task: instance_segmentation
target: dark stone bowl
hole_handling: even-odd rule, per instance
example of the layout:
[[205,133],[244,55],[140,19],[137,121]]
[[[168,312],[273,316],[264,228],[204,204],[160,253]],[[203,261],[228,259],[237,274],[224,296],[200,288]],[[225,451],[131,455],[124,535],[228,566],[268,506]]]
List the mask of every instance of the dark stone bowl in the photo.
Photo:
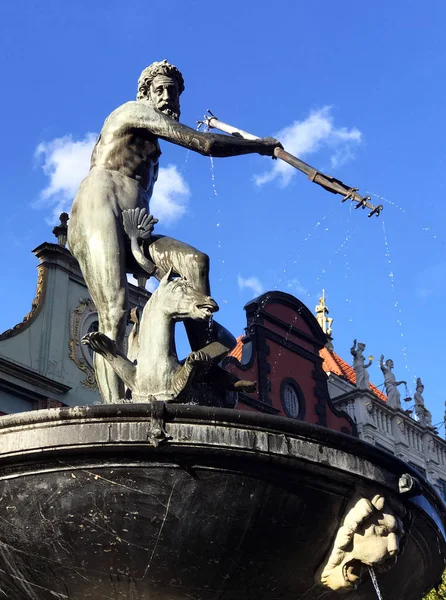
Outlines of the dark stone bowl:
[[[0,417],[0,599],[91,600],[308,600],[338,598],[338,594],[314,584],[315,573],[328,553],[347,502],[357,489],[375,489],[405,506],[407,536],[397,564],[390,570],[377,576],[385,599],[418,600],[439,578],[445,563],[445,509],[438,495],[423,479],[408,494],[398,491],[401,474],[417,475],[408,465],[362,441],[330,430],[289,419],[233,410],[162,404],[158,406],[123,404],[45,410]],[[359,600],[377,598],[368,577],[348,598]],[[164,426],[168,439],[162,439]]]

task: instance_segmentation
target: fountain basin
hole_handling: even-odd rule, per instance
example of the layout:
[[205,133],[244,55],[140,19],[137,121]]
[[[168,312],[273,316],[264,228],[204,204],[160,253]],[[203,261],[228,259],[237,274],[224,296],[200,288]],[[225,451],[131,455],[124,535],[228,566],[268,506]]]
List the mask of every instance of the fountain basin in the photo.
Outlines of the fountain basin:
[[[419,599],[439,578],[446,562],[445,507],[431,486],[404,462],[358,439],[317,426],[280,417],[224,409],[160,403],[153,408],[149,405],[121,404],[44,410],[0,417],[0,589],[9,600],[40,599],[174,600],[319,599],[339,598],[339,594],[315,584],[315,574],[324,561],[339,528],[346,505],[357,492],[377,491],[405,510],[402,549],[396,565],[377,576],[384,598]],[[360,586],[346,596],[355,600],[377,598],[368,575]],[[406,473],[420,481],[408,492],[400,493],[400,477]]]

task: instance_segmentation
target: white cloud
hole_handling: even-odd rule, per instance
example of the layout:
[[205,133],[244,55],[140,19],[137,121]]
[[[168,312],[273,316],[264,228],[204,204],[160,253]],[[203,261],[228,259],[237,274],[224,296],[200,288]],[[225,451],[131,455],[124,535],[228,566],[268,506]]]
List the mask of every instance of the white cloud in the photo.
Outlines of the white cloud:
[[38,200],[35,204],[36,207],[51,206],[56,217],[63,211],[69,210],[72,201],[83,178],[87,175],[90,165],[91,154],[97,138],[97,134],[89,132],[81,140],[75,141],[71,135],[67,135],[61,138],[57,138],[47,142],[43,142],[37,147],[35,155],[38,160],[42,161],[42,169],[49,179],[47,187],[43,189]]
[[[318,151],[324,147],[330,149],[332,153],[330,157],[331,166],[335,168],[354,158],[356,146],[361,142],[362,134],[357,128],[335,127],[330,105],[314,111],[303,121],[295,121],[274,135],[283,145],[288,152],[300,158]],[[286,186],[296,172],[295,168],[280,160],[276,160],[270,170],[254,177],[255,183],[259,186],[272,181],[278,178],[281,186]]]
[[[74,140],[72,134],[46,142],[42,142],[37,148],[35,155],[49,181],[47,186],[41,192],[37,201],[33,205],[39,208],[48,206],[53,208],[52,219],[56,219],[63,210],[67,212],[83,178],[87,175],[90,167],[91,154],[97,139],[97,133],[87,133],[81,140]],[[183,215],[186,210],[186,203],[190,195],[189,187],[175,165],[171,164],[165,168],[161,167],[151,202],[151,212],[164,224],[171,224]]]
[[263,286],[260,281],[257,277],[252,276],[248,278],[244,278],[240,275],[238,275],[238,285],[240,290],[245,288],[253,290],[254,296],[259,296],[263,291]]
[[297,278],[294,278],[287,281],[287,288],[293,292],[291,293],[298,295],[298,296],[307,295],[308,293],[307,289],[303,286]]
[[[159,283],[157,279],[153,277],[150,277],[146,283],[145,289],[150,292],[153,293],[157,288]],[[136,278],[134,278],[132,274],[127,274],[127,281],[132,284],[136,286],[138,286],[138,282]]]
[[159,175],[150,204],[150,209],[153,215],[160,220],[161,224],[167,224],[172,223],[180,218],[185,213],[187,201],[190,196],[190,191],[187,184],[175,165],[171,164],[165,168],[161,167],[159,171]]

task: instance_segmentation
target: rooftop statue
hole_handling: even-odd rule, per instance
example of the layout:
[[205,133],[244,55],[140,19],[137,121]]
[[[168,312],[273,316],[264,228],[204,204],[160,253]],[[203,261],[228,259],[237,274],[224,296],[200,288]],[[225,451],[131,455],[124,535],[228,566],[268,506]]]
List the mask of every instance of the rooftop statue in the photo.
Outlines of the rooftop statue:
[[380,360],[380,367],[384,375],[384,382],[386,391],[387,399],[387,403],[389,407],[396,408],[401,408],[400,393],[397,387],[403,384],[406,385],[406,381],[397,381],[393,372],[394,364],[392,359],[387,359],[384,364],[384,355],[381,355]]
[[432,427],[432,415],[430,411],[426,408],[424,402],[424,398],[422,394],[424,390],[424,386],[420,378],[417,378],[416,383],[416,391],[414,395],[415,407],[415,413],[417,417],[420,424],[425,427]]
[[326,316],[329,314],[329,310],[326,304],[325,297],[325,292],[323,289],[323,295],[320,297],[319,302],[315,307],[316,319],[319,325],[323,331],[327,336],[331,337],[332,331],[333,318]]
[[[78,261],[90,293],[98,311],[99,331],[115,342],[117,351],[122,353],[128,313],[128,287],[126,274],[146,275],[131,249],[131,242],[124,229],[122,212],[127,209],[145,209],[149,213],[149,202],[158,176],[160,151],[159,138],[168,141],[207,156],[224,157],[255,153],[272,156],[281,143],[272,138],[264,138],[253,141],[224,135],[199,132],[180,123],[180,96],[184,89],[183,76],[177,68],[166,61],[153,63],[143,71],[139,79],[136,101],[129,101],[112,112],[105,121],[92,154],[90,172],[81,184],[73,204],[68,232],[68,241],[70,249]],[[189,245],[166,236],[152,234],[156,219],[147,213],[142,251],[145,257],[152,265],[149,274],[160,280],[168,272],[186,279],[192,288],[206,297],[210,297],[209,268],[208,256]],[[185,324],[192,350],[201,350],[209,343],[219,340],[222,350],[221,357],[235,345],[235,338],[216,322],[211,330],[206,322],[187,320]],[[104,403],[118,402],[125,397],[124,383],[108,360],[98,353],[95,357],[96,378]]]
[[354,359],[353,362],[353,367],[355,371],[356,375],[356,385],[357,389],[368,390],[369,388],[369,375],[367,369],[371,366],[372,362],[372,357],[369,357],[369,362],[365,365],[365,358],[363,354],[366,347],[364,343],[357,343],[356,338],[351,349],[351,353]]

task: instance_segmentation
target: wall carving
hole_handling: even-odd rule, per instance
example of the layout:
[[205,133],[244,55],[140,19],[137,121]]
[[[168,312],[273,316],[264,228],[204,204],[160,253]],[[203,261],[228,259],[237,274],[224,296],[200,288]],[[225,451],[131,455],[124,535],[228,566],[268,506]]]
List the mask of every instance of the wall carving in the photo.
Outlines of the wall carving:
[[93,329],[98,319],[96,307],[90,298],[80,298],[80,303],[74,310],[71,315],[70,322],[70,338],[69,342],[70,354],[70,359],[74,361],[78,368],[86,374],[86,378],[81,383],[87,388],[93,390],[97,390],[97,385],[94,371],[93,358],[89,350],[85,345],[81,344],[81,338]]
[[[316,574],[316,582],[332,590],[345,593],[356,589],[360,584],[362,578],[368,567],[379,568],[388,568],[397,560],[400,544],[400,540],[404,534],[403,523],[395,511],[396,506],[391,507],[387,499],[378,493],[365,497],[358,493],[351,499],[345,512],[342,524],[337,533],[329,555]],[[403,507],[398,507],[400,512],[404,512]]]

